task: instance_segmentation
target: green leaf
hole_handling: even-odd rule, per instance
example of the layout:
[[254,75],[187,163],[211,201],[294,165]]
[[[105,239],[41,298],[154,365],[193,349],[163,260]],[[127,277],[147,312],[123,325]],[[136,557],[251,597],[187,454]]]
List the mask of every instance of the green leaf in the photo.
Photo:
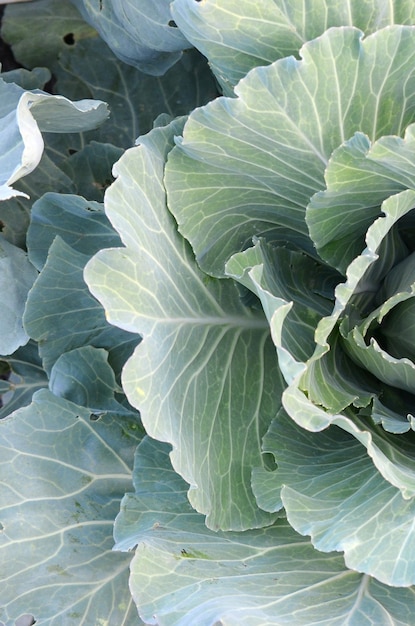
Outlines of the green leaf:
[[[415,345],[414,322],[414,299],[412,295],[407,300],[400,302],[392,309],[382,321],[381,330],[381,336],[384,341],[385,348],[389,353],[398,358],[405,357],[415,362]],[[398,332],[398,328],[406,330],[402,335],[402,331]]]
[[213,280],[198,269],[188,243],[178,234],[173,220],[167,209],[162,179],[166,155],[173,145],[173,137],[181,128],[179,120],[164,128],[158,128],[140,139],[140,146],[127,151],[115,167],[117,179],[106,194],[106,213],[127,247],[100,251],[86,267],[85,276],[92,293],[103,303],[108,320],[126,330],[141,333],[144,339],[123,370],[123,388],[131,404],[139,409],[148,435],[173,445],[172,459],[175,470],[190,484],[189,497],[193,507],[207,515],[209,528],[241,529],[269,524],[273,517],[258,509],[250,486],[251,468],[262,465],[261,438],[279,407],[282,382],[267,322],[262,313],[242,306],[232,280]]
[[103,205],[86,200],[79,196],[54,193],[47,193],[33,205],[31,213],[31,220],[27,235],[27,243],[29,258],[36,268],[41,270],[45,264],[50,246],[57,235],[75,251],[91,256],[97,251],[103,248],[120,245],[120,239],[112,227],[103,210]]
[[0,199],[6,199],[23,193],[10,187],[15,181],[33,171],[40,161],[44,146],[41,131],[53,133],[82,131],[94,128],[103,122],[108,116],[107,108],[104,102],[85,100],[73,102],[62,96],[54,96],[41,92],[34,92],[26,91],[14,84],[9,84],[0,79],[0,144],[1,148],[0,161]]
[[137,615],[127,585],[130,556],[112,552],[113,543],[112,531],[120,500],[131,483],[131,467],[135,448],[142,433],[136,422],[105,417],[92,422],[88,411],[42,390],[35,394],[32,404],[0,422],[0,512],[1,528],[0,541],[2,592],[0,619],[9,624],[26,612],[33,615],[37,623],[72,625],[110,623],[137,626]]
[[76,181],[76,191],[79,196],[82,196],[92,201],[102,202],[106,188],[113,182],[112,171],[112,166],[120,157],[123,152],[122,148],[117,147],[107,143],[100,143],[96,141],[90,141],[92,142],[70,156],[62,162],[61,168],[71,180]]
[[415,508],[415,498],[404,500],[400,491],[384,480],[369,458],[364,447],[352,436],[334,426],[318,434],[310,433],[300,428],[286,416],[280,414],[271,427],[264,440],[264,450],[274,453],[279,469],[274,473],[277,486],[283,484],[281,495],[288,519],[293,528],[304,535],[310,535],[316,548],[325,552],[344,551],[346,565],[351,569],[371,575],[388,585],[397,586],[409,586],[415,583],[414,527],[413,523]]
[[[44,88],[47,82],[51,81],[51,72],[45,67],[35,67],[30,71],[24,68],[20,68],[6,72],[1,72],[1,78],[8,83],[14,83],[16,84],[25,90],[32,90]],[[4,23],[4,15],[1,22]]]
[[383,201],[403,190],[415,188],[415,170],[411,164],[415,150],[414,125],[410,125],[406,130],[404,139],[394,136],[383,137],[372,145],[366,136],[358,133],[333,152],[325,176],[328,190],[315,194],[307,208],[306,219],[310,230],[310,234],[320,254],[327,262],[343,271],[362,250],[364,246],[366,232],[375,219],[381,215]]
[[[344,346],[346,351],[356,363],[384,383],[413,394],[415,382],[415,363],[407,357],[396,358],[383,349],[375,337],[366,336],[366,332],[367,322],[360,326],[356,326],[348,332],[345,329],[343,332],[345,336]],[[415,284],[411,296],[415,296]]]
[[391,589],[371,578],[346,569],[342,557],[336,553],[326,554],[315,551],[307,540],[296,534],[283,518],[268,528],[237,533],[212,532],[206,528],[203,517],[192,510],[186,496],[186,485],[170,467],[167,446],[145,438],[137,449],[134,468],[135,493],[125,495],[115,528],[116,548],[126,550],[137,546],[131,566],[130,587],[143,621],[150,623],[156,619],[160,626],[184,626],[190,623],[205,626],[221,623],[230,626],[266,624],[272,626],[293,622],[299,626],[344,625],[346,620],[352,626],[370,624],[406,626],[411,620],[415,589]]
[[3,234],[8,241],[24,249],[26,245],[26,236],[31,216],[31,209],[34,201],[53,189],[55,193],[75,193],[77,184],[69,178],[44,151],[38,166],[32,173],[17,181],[12,187],[25,195],[15,196],[0,202],[0,219],[4,225]]
[[113,51],[121,60],[149,74],[160,76],[180,59],[182,50],[191,46],[176,26],[172,23],[170,11],[169,0],[162,0],[156,3],[151,0],[142,0],[138,2],[131,0],[127,0],[120,5],[109,2],[103,2],[99,4],[93,0],[70,0],[78,9],[83,17],[95,28]]
[[49,373],[52,366],[62,354],[76,348],[88,345],[107,349],[110,353],[110,361],[114,370],[118,375],[126,359],[137,344],[139,337],[112,327],[106,321],[104,311],[98,302],[91,295],[83,278],[84,266],[90,257],[74,250],[59,237],[56,237],[50,248],[47,261],[28,296],[24,318],[24,323],[27,333],[39,343],[39,350],[45,370]]
[[207,2],[196,2],[192,0],[175,0],[172,5],[172,14],[177,24],[188,40],[208,58],[214,72],[226,89],[232,87],[254,67],[268,64],[280,58],[292,55],[297,56],[303,43],[321,35],[328,28],[338,26],[354,26],[369,34],[391,24],[413,24],[415,19],[415,10],[412,2],[399,0],[386,3],[381,0],[366,1],[350,0],[341,3],[336,0],[321,0],[313,3],[312,9],[302,0],[275,0],[271,3],[266,0],[258,0],[254,2],[247,0],[211,0]]
[[284,408],[296,423],[303,428],[313,433],[324,431],[329,425],[337,426],[355,437],[366,449],[368,454],[382,477],[392,485],[399,489],[404,499],[409,500],[415,496],[415,473],[413,465],[413,460],[415,452],[414,441],[410,438],[405,439],[389,433],[368,419],[364,410],[358,415],[353,414],[350,410],[340,414],[333,414],[312,403],[305,393],[292,384],[284,392],[282,398]]
[[[57,80],[55,89],[73,100],[84,98],[102,100],[107,103],[111,112],[111,120],[92,133],[85,136],[103,143],[109,143],[124,148],[133,146],[138,136],[150,131],[157,116],[162,113],[167,113],[173,116],[188,114],[191,110],[209,101],[217,95],[216,83],[205,59],[196,50],[187,51],[175,65],[162,76],[150,76],[119,61],[105,43],[99,39],[84,39],[61,54],[55,73]],[[96,63],[98,57],[100,62]]]
[[382,402],[377,398],[374,399],[371,413],[371,417],[375,423],[380,424],[388,432],[400,434],[407,432],[411,429],[414,430],[414,416],[409,412],[413,406],[415,401],[412,394],[405,394],[401,389],[385,389],[382,395]]
[[321,317],[331,311],[332,305],[330,298],[333,292],[333,285],[338,276],[328,268],[317,263],[305,255],[282,248],[275,248],[267,244],[262,240],[254,240],[255,245],[243,252],[234,254],[225,266],[227,275],[233,277],[255,293],[259,298],[270,325],[272,337],[277,348],[280,368],[288,384],[304,369],[304,362],[315,352],[314,331]]
[[219,98],[191,114],[176,147],[170,154],[166,170],[168,205],[178,223],[180,231],[190,242],[203,270],[213,275],[223,276],[225,263],[233,254],[251,246],[252,236],[263,236],[271,242],[285,242],[291,247],[302,249],[312,256],[316,256],[305,221],[305,209],[314,193],[324,188],[324,171],[332,151],[359,130],[373,140],[386,133],[402,134],[413,118],[415,90],[411,88],[415,77],[415,32],[411,27],[395,26],[381,30],[364,39],[361,32],[352,28],[330,29],[320,37],[305,44],[301,50],[301,62],[291,57],[277,61],[266,67],[254,68],[235,88],[236,98]]
[[[84,39],[98,36],[96,31],[87,24],[70,2],[62,2],[58,0],[36,0],[36,3],[14,4],[7,4],[2,21],[1,36],[12,48],[14,56],[24,67],[33,68],[37,66],[53,67],[60,53]],[[44,28],[46,22],[48,27]]]
[[50,391],[57,396],[62,397],[76,404],[87,408],[97,416],[107,412],[120,415],[131,414],[132,411],[125,408],[114,398],[115,394],[123,392],[116,382],[114,372],[108,362],[108,354],[106,350],[86,345],[65,353],[59,357],[51,369],[50,380]]
[[343,411],[347,406],[366,407],[382,390],[378,382],[365,368],[356,366],[356,361],[351,358],[344,349],[344,344],[337,330],[330,335],[330,349],[318,358],[310,360],[299,384],[300,388],[307,392],[309,399],[318,405],[322,405],[328,410],[335,413]]
[[10,355],[27,342],[29,338],[23,327],[22,318],[28,293],[37,277],[37,272],[35,268],[29,261],[25,252],[7,241],[0,234],[0,291],[3,300],[0,330],[0,355]]
[[[81,150],[90,139],[126,148],[132,146],[139,135],[148,132],[152,127],[154,119],[161,113],[167,112],[173,116],[186,114],[195,107],[205,103],[217,95],[216,83],[205,58],[195,50],[188,51],[162,76],[150,76],[120,61],[101,38],[83,21],[71,3],[62,4],[59,0],[40,0],[26,16],[23,6],[16,6],[6,12],[3,29],[17,58],[22,54],[24,64],[31,68],[32,59],[52,69],[54,76],[54,92],[63,94],[72,100],[87,98],[102,99],[107,102],[111,112],[111,120],[92,135],[88,133],[85,138],[71,137],[71,150]],[[63,151],[61,145],[70,138],[53,138],[53,144]],[[45,36],[43,26],[45,22],[53,25]],[[40,36],[44,39],[39,43]]]
[[2,381],[6,386],[1,397],[2,405],[0,412],[0,419],[20,408],[29,405],[35,391],[48,386],[48,380],[40,359],[37,346],[34,341],[29,341],[26,345],[20,348],[1,363],[7,363],[11,372],[6,381]]
[[[336,299],[332,314],[319,322],[315,335],[318,346],[299,384],[313,402],[326,408],[333,413],[338,413],[351,404],[358,407],[368,406],[374,397],[390,396],[394,387],[406,391],[399,403],[389,399],[389,408],[403,411],[396,426],[400,430],[403,421],[407,423],[407,416],[412,413],[412,398],[414,374],[414,365],[410,359],[412,352],[398,354],[396,345],[390,355],[385,349],[387,343],[382,334],[383,319],[387,321],[389,312],[402,305],[413,293],[411,264],[405,274],[403,268],[411,257],[400,261],[407,250],[398,231],[401,221],[411,214],[415,199],[415,191],[408,190],[392,196],[383,202],[381,209],[384,215],[375,220],[366,233],[366,249],[347,267],[347,282],[338,285],[335,291]],[[340,335],[335,326],[343,316],[340,326]],[[387,430],[395,431],[390,424]],[[379,306],[375,306],[378,301],[384,302]],[[390,419],[392,415],[385,406]]]

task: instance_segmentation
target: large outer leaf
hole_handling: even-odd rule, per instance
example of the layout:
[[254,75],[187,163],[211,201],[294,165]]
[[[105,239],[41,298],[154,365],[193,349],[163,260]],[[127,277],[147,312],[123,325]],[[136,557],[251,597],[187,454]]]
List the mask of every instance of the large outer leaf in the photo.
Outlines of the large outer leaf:
[[182,129],[178,121],[165,128],[156,129],[140,140],[140,147],[127,151],[115,168],[118,179],[106,193],[106,211],[127,248],[99,252],[86,267],[85,277],[92,293],[103,303],[108,319],[122,328],[143,334],[144,340],[124,369],[123,386],[130,402],[140,410],[144,426],[150,436],[173,444],[172,459],[174,467],[190,485],[189,497],[194,507],[207,515],[207,523],[211,528],[242,529],[270,523],[272,517],[258,510],[250,486],[251,468],[262,465],[261,438],[278,407],[282,385],[274,348],[270,339],[268,323],[261,312],[252,311],[242,305],[233,282],[212,280],[199,270],[187,242],[177,233],[173,220],[166,207],[162,182],[165,158],[173,143],[173,135]]
[[71,0],[85,18],[100,34],[117,56],[126,63],[130,64],[149,74],[161,75],[179,59],[183,49],[192,47],[172,21],[170,11],[170,0],[161,0],[156,3],[151,0],[120,0],[116,2],[101,2],[97,0]]
[[166,184],[169,206],[178,222],[180,231],[191,242],[202,269],[214,275],[223,275],[224,265],[231,255],[249,245],[253,236],[261,234],[274,241],[283,241],[314,254],[304,217],[307,204],[314,192],[324,188],[324,169],[333,150],[360,129],[373,140],[386,133],[402,134],[413,118],[415,102],[415,27],[386,28],[362,40],[362,33],[352,28],[331,29],[319,38],[305,44],[301,50],[302,61],[283,59],[267,67],[254,68],[238,85],[235,91],[238,98],[219,98],[191,114],[176,148],[170,153],[166,171]]
[[255,66],[264,65],[286,56],[297,55],[302,44],[320,35],[329,28],[335,26],[355,26],[368,34],[391,24],[413,24],[415,20],[415,7],[410,0],[393,0],[389,2],[382,0],[363,1],[359,0],[313,0],[312,8],[302,0],[272,0],[255,0],[210,0],[206,2],[196,2],[192,0],[175,0],[172,5],[173,17],[183,33],[208,59],[220,82],[226,87],[233,86]]
[[134,470],[135,493],[125,495],[115,527],[116,548],[126,550],[137,547],[131,566],[130,587],[142,618],[147,623],[163,626],[215,626],[281,626],[288,623],[297,626],[358,626],[373,624],[377,626],[407,626],[411,621],[415,589],[390,589],[373,579],[345,569],[342,557],[336,553],[324,554],[314,551],[309,542],[294,533],[284,519],[265,529],[235,533],[211,532],[205,526],[203,517],[192,511],[186,497],[186,485],[171,468],[168,457],[168,447],[145,438],[137,449]]
[[9,626],[23,613],[33,614],[37,624],[76,626],[83,624],[123,624],[137,626],[137,616],[127,585],[129,557],[113,552],[112,526],[119,507],[119,501],[130,484],[132,457],[141,432],[136,421],[109,417],[91,422],[89,412],[44,390],[36,393],[32,404],[0,422],[0,520],[1,598],[0,619]]
[[415,498],[404,500],[401,493],[383,478],[373,465],[364,448],[355,438],[334,426],[318,434],[306,432],[283,414],[279,414],[264,439],[264,451],[275,453],[278,469],[274,474],[277,487],[283,484],[281,495],[290,524],[300,533],[310,535],[316,548],[325,551],[344,551],[346,565],[352,569],[372,575],[386,584],[396,586],[407,586],[415,584],[414,526]]

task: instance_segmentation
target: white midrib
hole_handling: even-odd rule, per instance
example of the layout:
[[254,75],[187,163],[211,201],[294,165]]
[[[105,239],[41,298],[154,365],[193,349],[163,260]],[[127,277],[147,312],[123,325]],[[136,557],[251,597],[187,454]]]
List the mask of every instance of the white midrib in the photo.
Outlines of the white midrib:
[[238,328],[257,329],[269,329],[269,324],[266,318],[260,319],[256,319],[244,317],[232,317],[210,316],[205,316],[201,317],[194,317],[154,318],[154,322],[162,324],[170,324],[179,326],[183,325],[200,326],[226,326]]

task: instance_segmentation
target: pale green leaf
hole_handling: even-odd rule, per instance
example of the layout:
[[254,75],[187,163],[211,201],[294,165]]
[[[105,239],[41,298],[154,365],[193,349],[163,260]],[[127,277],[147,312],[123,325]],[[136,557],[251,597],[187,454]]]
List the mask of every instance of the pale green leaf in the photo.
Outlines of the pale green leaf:
[[285,515],[281,498],[281,491],[282,483],[278,481],[278,477],[276,477],[276,472],[266,468],[262,467],[260,468],[254,468],[252,474],[252,488],[256,498],[259,507],[267,511],[272,512],[281,511],[281,515]]
[[40,161],[44,146],[41,132],[79,132],[97,127],[108,117],[108,111],[104,102],[85,100],[73,102],[62,96],[55,96],[38,91],[26,91],[14,84],[9,84],[0,79],[0,95],[1,99],[0,114],[0,168],[1,172],[0,185],[0,200],[23,194],[11,187],[14,182],[33,171]]
[[292,55],[297,56],[303,43],[321,35],[328,28],[336,26],[354,26],[369,34],[391,24],[413,24],[415,20],[415,10],[412,1],[393,0],[386,3],[382,0],[349,0],[341,2],[337,0],[314,0],[312,9],[302,0],[275,0],[271,3],[267,0],[210,0],[206,2],[196,2],[192,0],[175,0],[172,5],[172,14],[179,27],[189,41],[207,57],[216,75],[225,88],[231,88],[254,67],[268,64],[280,58]]
[[[415,336],[414,315],[415,311],[414,306],[415,301],[412,292],[405,301],[399,302],[395,306],[382,321],[380,333],[386,349],[390,354],[398,358],[405,357],[415,362]],[[402,332],[403,327],[405,329],[403,334]]]
[[344,551],[346,565],[350,568],[373,576],[386,584],[396,586],[409,586],[415,583],[414,525],[415,503],[414,497],[404,500],[400,491],[384,480],[369,458],[364,447],[352,436],[334,426],[317,434],[300,429],[294,422],[281,413],[272,425],[264,440],[264,451],[274,452],[278,468],[275,474],[276,485],[283,485],[281,495],[290,524],[301,534],[310,535],[316,548],[325,552]]
[[23,327],[22,318],[28,293],[38,275],[36,269],[29,261],[25,252],[19,248],[11,244],[0,234],[0,291],[2,299],[2,313],[0,323],[0,355],[9,355],[16,351],[19,347],[27,343],[29,337]]
[[212,279],[199,271],[188,243],[178,234],[173,220],[167,209],[162,181],[166,155],[173,145],[173,137],[181,128],[179,120],[164,128],[158,128],[140,139],[140,146],[127,151],[115,167],[116,181],[106,193],[106,212],[127,248],[100,251],[86,267],[85,276],[91,291],[104,305],[108,320],[126,330],[142,334],[144,339],[124,368],[123,387],[131,404],[139,409],[146,431],[154,438],[171,443],[173,467],[190,485],[189,498],[194,508],[207,515],[207,524],[212,528],[241,529],[269,524],[273,517],[258,509],[250,486],[251,468],[262,465],[261,438],[279,407],[282,382],[267,322],[261,311],[250,309],[241,304],[233,281]]
[[35,391],[48,386],[48,380],[40,359],[37,346],[34,341],[30,341],[2,362],[7,364],[10,369],[10,373],[6,381],[2,381],[5,387],[1,398],[2,406],[0,409],[0,419],[20,408],[29,405]]
[[307,540],[293,532],[284,519],[267,528],[239,533],[214,533],[206,528],[203,517],[191,509],[186,497],[186,485],[171,468],[168,457],[168,447],[145,438],[137,449],[134,470],[135,493],[129,494],[124,498],[115,529],[117,548],[126,550],[137,546],[131,566],[130,587],[143,621],[161,626],[213,626],[220,623],[226,626],[279,626],[293,623],[297,626],[372,626],[406,626],[411,620],[415,589],[391,589],[371,578],[346,569],[341,555],[316,552]]
[[113,51],[121,60],[149,74],[160,76],[180,59],[182,50],[191,46],[187,40],[171,20],[170,7],[170,0],[162,0],[156,3],[151,0],[125,0],[121,4],[109,2],[98,3],[93,0],[70,0],[78,9],[83,17],[95,28]]
[[[396,243],[394,235],[398,221],[411,213],[415,199],[415,191],[408,190],[392,196],[383,202],[381,209],[383,215],[374,221],[367,231],[366,236],[366,247],[359,256],[353,259],[346,271],[346,281],[338,284],[335,290],[335,301],[332,314],[320,321],[316,331],[316,342],[321,345],[324,349],[328,348],[327,339],[338,321],[343,316],[345,312],[349,312],[352,305],[364,310],[374,302],[383,280],[394,265],[402,259],[402,250]],[[352,323],[349,318],[348,324],[350,329]]]
[[106,416],[91,422],[89,411],[42,390],[36,393],[32,404],[0,422],[0,520],[1,598],[0,619],[8,625],[24,613],[33,615],[37,623],[49,626],[110,623],[136,626],[140,623],[128,589],[128,568],[130,557],[113,552],[113,524],[123,493],[131,486],[131,467],[135,448],[142,432],[135,421]]
[[317,193],[311,200],[306,213],[306,220],[310,230],[310,234],[320,254],[327,262],[343,271],[362,250],[364,246],[366,232],[375,219],[381,215],[383,201],[402,190],[415,188],[415,169],[411,163],[415,154],[414,125],[410,125],[406,130],[404,140],[396,136],[386,136],[372,144],[366,136],[358,133],[333,152],[325,174],[327,191]]
[[366,407],[376,395],[382,391],[379,383],[363,366],[357,367],[356,360],[352,360],[345,350],[344,345],[337,330],[330,335],[330,349],[315,359],[310,360],[299,384],[300,388],[306,391],[310,400],[334,413],[339,412],[351,405],[358,407]]
[[402,390],[389,388],[383,391],[382,398],[382,402],[377,398],[374,399],[370,417],[375,423],[382,424],[382,427],[388,432],[400,434],[407,432],[411,429],[414,430],[414,412],[412,408],[415,403],[413,395],[406,394]]
[[[349,405],[360,407],[368,406],[373,397],[389,396],[389,410],[397,410],[398,404],[392,400],[391,386],[407,391],[398,406],[402,412],[400,422],[413,412],[412,398],[414,379],[414,365],[410,358],[414,351],[410,349],[407,353],[398,351],[398,346],[392,347],[382,335],[382,324],[385,320],[387,331],[390,311],[402,305],[414,293],[411,284],[411,269],[405,274],[402,267],[408,264],[408,259],[400,261],[408,251],[398,230],[401,220],[411,214],[415,199],[414,190],[407,190],[387,198],[380,207],[383,216],[376,219],[366,232],[366,249],[350,263],[346,272],[347,280],[336,287],[335,293],[336,297],[332,315],[324,318],[318,324],[315,335],[318,346],[299,384],[307,393],[310,400],[325,407],[332,413],[340,412]],[[339,334],[336,325],[343,318]],[[389,344],[392,353],[385,352]],[[402,334],[402,326],[397,331]]]
[[349,410],[341,414],[330,413],[312,402],[305,393],[293,384],[284,391],[282,398],[284,407],[287,412],[299,426],[314,433],[322,431],[331,425],[337,426],[355,437],[366,449],[368,454],[382,477],[392,485],[399,489],[404,499],[409,500],[415,496],[415,473],[413,463],[415,448],[413,439],[399,437],[384,430],[367,418],[364,410],[358,416]]
[[333,288],[338,276],[336,272],[332,272],[329,268],[317,263],[302,253],[290,251],[285,248],[275,248],[267,244],[262,240],[255,240],[255,245],[243,252],[234,254],[225,266],[226,273],[240,282],[258,296],[270,325],[271,334],[277,349],[280,368],[288,384],[304,369],[304,362],[315,352],[314,331],[321,317],[331,311],[332,305]]
[[[57,78],[56,89],[72,100],[77,100],[83,98],[103,100],[107,103],[111,112],[110,121],[102,126],[95,132],[86,134],[86,138],[115,145],[124,148],[133,146],[138,136],[151,130],[154,121],[159,114],[167,113],[173,116],[188,114],[191,110],[209,101],[217,95],[216,83],[205,59],[195,50],[187,51],[176,64],[161,77],[148,75],[120,61],[101,39],[84,39],[61,54],[55,73]],[[58,137],[61,142],[66,137]]]
[[42,269],[46,261],[50,246],[57,235],[75,251],[91,256],[97,251],[103,248],[119,245],[120,239],[112,227],[103,210],[103,205],[93,201],[88,201],[79,196],[59,193],[47,193],[34,203],[31,213],[31,220],[27,235],[27,243],[29,258],[38,270]]
[[[344,346],[346,351],[357,364],[384,383],[411,393],[415,391],[415,363],[410,359],[406,357],[396,358],[383,349],[375,337],[366,338],[359,327],[355,326],[349,333],[345,334]],[[414,290],[413,296],[415,292],[415,285]]]
[[331,28],[320,37],[305,44],[301,50],[301,62],[291,57],[252,70],[235,88],[236,98],[219,98],[191,114],[176,147],[170,154],[166,170],[166,187],[168,191],[168,204],[178,223],[180,231],[190,242],[202,269],[214,275],[223,276],[225,263],[233,254],[251,245],[252,236],[262,236],[273,242],[285,241],[290,247],[297,247],[315,256],[315,250],[308,237],[304,211],[314,193],[324,188],[324,171],[332,151],[359,130],[373,140],[386,133],[402,134],[414,116],[415,80],[415,32],[411,27],[395,26],[378,31],[364,39],[361,32],[352,28]]

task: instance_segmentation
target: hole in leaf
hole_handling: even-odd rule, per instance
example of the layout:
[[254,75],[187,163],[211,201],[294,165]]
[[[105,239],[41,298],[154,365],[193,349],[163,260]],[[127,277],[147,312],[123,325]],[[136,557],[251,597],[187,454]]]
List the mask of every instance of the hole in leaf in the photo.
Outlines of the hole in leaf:
[[72,155],[77,153],[77,151],[78,150],[69,148],[68,151],[69,155]]
[[175,28],[177,28],[177,25],[174,20],[170,20],[168,23],[168,26]]
[[71,46],[75,44],[75,38],[73,33],[66,33],[68,34],[64,35],[63,40],[66,44]]
[[263,456],[264,464],[266,469],[271,472],[275,471],[278,467],[274,457],[273,454],[269,453],[264,453]]
[[90,416],[90,420],[92,421],[96,421],[100,419],[101,415],[102,414],[98,414],[92,413]]
[[16,626],[32,626],[37,623],[34,617],[35,616],[28,614],[26,614],[21,616],[16,620],[15,625]]

